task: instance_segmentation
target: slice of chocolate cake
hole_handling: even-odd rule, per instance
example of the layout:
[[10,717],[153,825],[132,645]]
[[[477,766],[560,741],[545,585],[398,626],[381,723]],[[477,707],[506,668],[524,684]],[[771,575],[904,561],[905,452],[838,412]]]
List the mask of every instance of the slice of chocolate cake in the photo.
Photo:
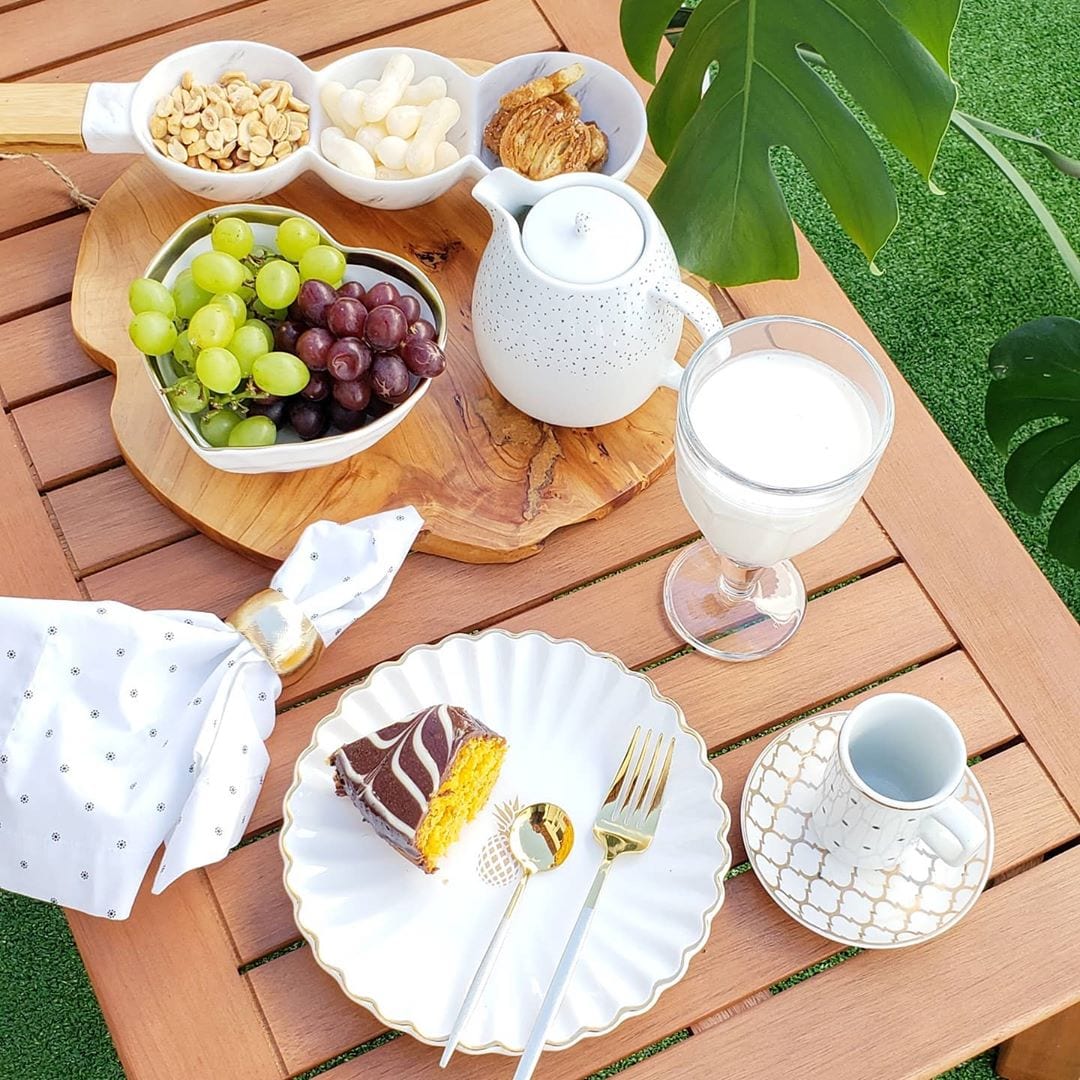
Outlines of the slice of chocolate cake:
[[349,797],[381,837],[409,860],[431,874],[437,869],[437,862],[458,837],[463,826],[475,817],[487,800],[494,785],[506,750],[506,741],[461,707],[443,704],[429,707],[411,717],[340,747],[328,761],[334,767],[336,794]]

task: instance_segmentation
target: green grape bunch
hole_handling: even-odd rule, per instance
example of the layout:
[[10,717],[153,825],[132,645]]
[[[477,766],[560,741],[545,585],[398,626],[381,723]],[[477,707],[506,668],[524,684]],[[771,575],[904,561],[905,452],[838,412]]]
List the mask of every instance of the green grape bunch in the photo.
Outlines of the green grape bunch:
[[274,249],[257,246],[251,224],[237,217],[224,217],[213,223],[209,250],[198,253],[170,286],[145,276],[130,283],[128,298],[133,317],[127,329],[132,343],[147,356],[171,358],[179,377],[164,392],[172,407],[196,420],[201,435],[212,446],[261,446],[276,442],[277,424],[252,409],[262,404],[300,394],[312,376],[304,362],[290,353],[275,348],[275,325],[286,319],[304,281],[316,278],[335,288],[342,283],[346,266],[345,254],[325,241],[311,221],[298,217],[286,219],[277,229]]

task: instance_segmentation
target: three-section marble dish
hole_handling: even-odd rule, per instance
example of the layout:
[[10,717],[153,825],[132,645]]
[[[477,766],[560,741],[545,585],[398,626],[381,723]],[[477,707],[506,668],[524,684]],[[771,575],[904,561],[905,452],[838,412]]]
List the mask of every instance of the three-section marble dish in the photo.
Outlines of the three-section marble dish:
[[[586,75],[573,87],[585,119],[595,121],[609,138],[609,155],[601,171],[620,180],[628,176],[644,148],[647,116],[639,93],[621,73],[594,58],[563,52],[530,53],[508,59],[475,76],[448,58],[423,50],[394,47],[365,50],[343,57],[316,71],[287,51],[253,41],[221,41],[195,45],[162,59],[137,83],[91,83],[83,115],[82,134],[87,149],[96,153],[145,153],[165,177],[184,189],[215,202],[248,202],[266,197],[311,169],[339,193],[356,202],[385,209],[405,209],[433,201],[462,179],[477,180],[499,164],[482,143],[483,130],[505,92],[543,74],[579,61]],[[333,80],[350,86],[361,80],[379,77],[389,58],[403,52],[413,60],[417,80],[433,74],[445,78],[449,94],[461,105],[461,117],[446,135],[462,156],[443,170],[411,179],[383,180],[358,177],[329,162],[319,150],[320,134],[330,123],[320,102],[320,89]],[[249,173],[204,172],[173,160],[154,148],[148,125],[157,101],[179,84],[184,72],[191,71],[199,81],[211,82],[230,70],[243,70],[252,80],[281,79],[291,83],[295,95],[310,105],[310,142],[280,162]]]

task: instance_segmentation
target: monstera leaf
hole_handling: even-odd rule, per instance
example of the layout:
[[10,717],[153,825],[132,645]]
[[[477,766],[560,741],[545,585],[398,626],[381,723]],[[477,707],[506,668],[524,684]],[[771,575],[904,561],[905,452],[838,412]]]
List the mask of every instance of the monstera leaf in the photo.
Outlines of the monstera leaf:
[[[985,410],[987,431],[1000,452],[1006,456],[1012,437],[1030,421],[1051,418],[1061,421],[1022,440],[1008,457],[1005,469],[1006,490],[1014,504],[1025,513],[1038,514],[1051,492],[1080,460],[1080,321],[1062,317],[1045,317],[1023,324],[1000,339],[991,350],[989,361],[996,378],[988,389]],[[1053,518],[1047,536],[1047,550],[1062,561],[1080,570],[1080,483],[1065,498]]]
[[[877,129],[905,154],[927,181],[956,99],[956,89],[947,72],[949,42],[961,0],[703,0],[693,13],[648,103],[649,129],[655,149],[668,165],[651,198],[684,266],[721,285],[798,276],[798,256],[789,213],[769,160],[770,146],[787,146],[801,159],[847,233],[872,262],[899,219],[895,192],[884,163],[858,119],[800,53],[800,46],[818,52]],[[658,48],[679,0],[622,0],[622,37],[630,61],[643,77],[654,82]]]

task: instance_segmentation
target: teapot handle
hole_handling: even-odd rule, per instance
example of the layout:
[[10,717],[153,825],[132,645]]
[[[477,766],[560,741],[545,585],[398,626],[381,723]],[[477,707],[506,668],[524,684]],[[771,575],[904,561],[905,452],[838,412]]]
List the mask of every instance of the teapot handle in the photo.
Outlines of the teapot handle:
[[[723,327],[722,321],[710,302],[697,291],[677,278],[673,278],[654,283],[653,290],[660,298],[678,309],[691,321],[704,341],[721,331]],[[664,371],[659,385],[678,391],[684,370],[673,358]]]

